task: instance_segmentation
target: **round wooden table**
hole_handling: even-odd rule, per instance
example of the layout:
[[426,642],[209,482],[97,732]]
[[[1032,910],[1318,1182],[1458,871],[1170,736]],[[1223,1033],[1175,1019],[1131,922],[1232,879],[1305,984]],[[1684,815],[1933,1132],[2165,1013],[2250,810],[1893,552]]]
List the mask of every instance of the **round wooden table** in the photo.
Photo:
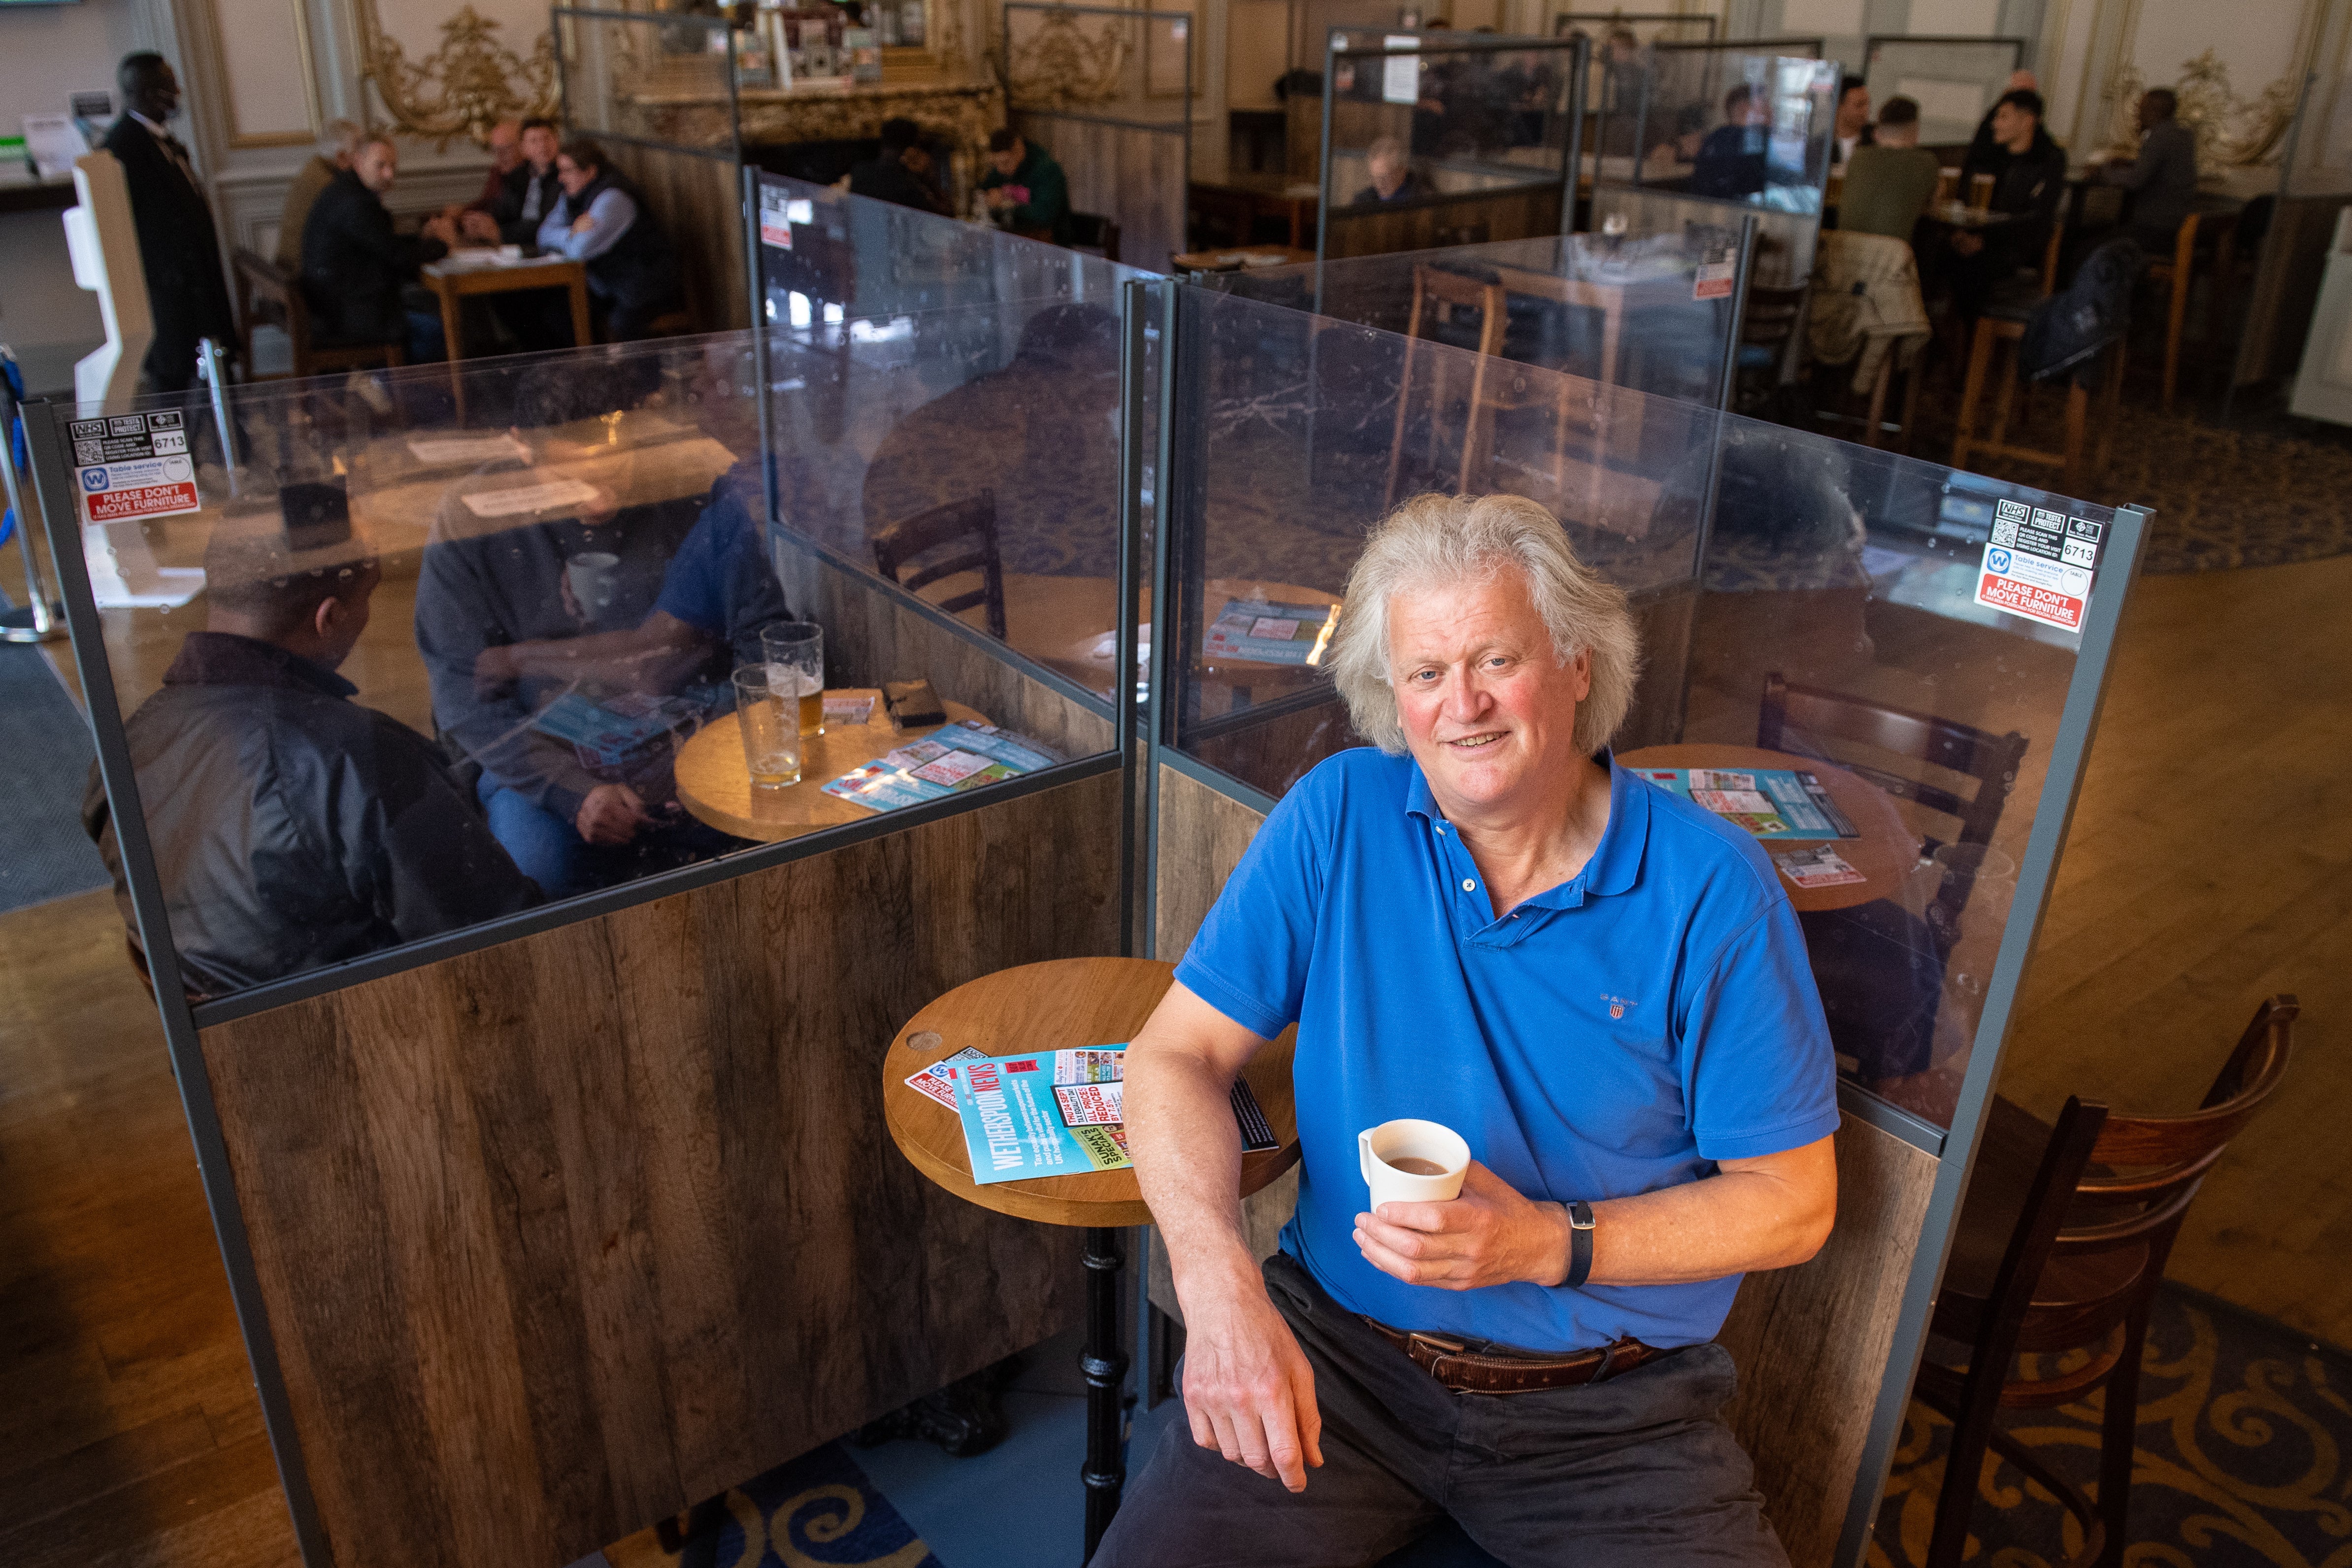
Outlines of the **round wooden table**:
[[1799,912],[1818,912],[1849,908],[1878,900],[1897,898],[1919,857],[1919,839],[1897,813],[1892,795],[1847,771],[1817,759],[1737,744],[1694,743],[1655,746],[1619,754],[1615,760],[1628,769],[1710,769],[1810,771],[1822,781],[1837,806],[1861,832],[1860,838],[1759,839],[1768,854],[1783,847],[1826,842],[1834,845],[1839,856],[1866,879],[1864,882],[1808,889],[1797,887],[1782,873],[1780,881]]
[[[1089,1558],[1117,1510],[1125,1477],[1119,1437],[1121,1392],[1129,1360],[1118,1345],[1119,1272],[1125,1261],[1117,1227],[1151,1223],[1132,1169],[985,1184],[972,1182],[960,1116],[905,1083],[916,1071],[969,1047],[991,1057],[1125,1044],[1139,1030],[1172,981],[1173,965],[1166,962],[1108,957],[1051,961],[1000,971],[961,985],[929,1003],[903,1027],[888,1048],[883,1068],[884,1118],[894,1142],[919,1172],[950,1193],[992,1210],[1043,1223],[1084,1227],[1088,1283],[1087,1342],[1080,1363],[1087,1385],[1087,1458],[1081,1476],[1087,1489],[1085,1552]],[[1292,1039],[1287,1032],[1249,1064],[1244,1074],[1277,1140],[1276,1149],[1243,1155],[1239,1196],[1252,1195],[1297,1163],[1299,1153],[1291,1075]]]
[[[898,729],[888,718],[878,689],[834,689],[827,697],[870,697],[875,704],[868,722],[860,725],[829,724],[824,736],[803,736],[802,776],[798,783],[778,789],[754,787],[744,757],[738,715],[730,711],[704,725],[679,748],[675,771],[678,800],[698,819],[728,834],[761,842],[774,842],[874,816],[874,809],[824,793],[822,786],[857,767],[933,732],[938,726]],[[975,709],[941,700],[950,721],[987,721]]]
[[[1116,582],[1109,578],[1007,574],[1004,584],[1009,644],[1092,690],[1111,694],[1116,649]],[[1241,600],[1324,605],[1339,604],[1338,595],[1299,584],[1218,577],[1205,582],[1205,608],[1211,617],[1228,602]],[[1320,671],[1305,667],[1229,659],[1204,667],[1208,682],[1228,687],[1276,684],[1286,679],[1315,679]],[[1139,619],[1148,629],[1151,620],[1148,588],[1139,595]]]

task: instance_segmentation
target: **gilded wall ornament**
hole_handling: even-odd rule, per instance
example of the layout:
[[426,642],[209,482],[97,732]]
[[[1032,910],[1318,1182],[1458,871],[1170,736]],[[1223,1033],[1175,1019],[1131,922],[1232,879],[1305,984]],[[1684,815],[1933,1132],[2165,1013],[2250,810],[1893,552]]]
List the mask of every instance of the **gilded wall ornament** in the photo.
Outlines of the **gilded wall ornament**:
[[1064,11],[1020,12],[1021,17],[1039,17],[1035,27],[1019,39],[1005,38],[1007,100],[1024,109],[1050,110],[1115,100],[1121,96],[1123,77],[1130,55],[1126,28],[1117,17],[1087,17],[1090,26],[1082,26],[1079,18]]
[[433,140],[441,151],[461,134],[486,147],[490,128],[504,119],[556,114],[560,103],[551,33],[541,33],[527,61],[493,37],[499,25],[466,5],[441,25],[442,45],[420,61],[410,63],[399,41],[383,35],[373,0],[358,0],[365,58],[364,72],[398,129],[408,135]]
[[[2252,101],[2238,99],[2231,89],[2226,66],[2210,48],[2182,64],[2182,74],[2171,86],[2178,98],[2177,118],[2195,134],[2200,170],[2255,165],[2272,160],[2294,114],[2299,77],[2291,74],[2273,81]],[[2124,159],[2135,155],[2140,140],[2136,113],[2147,84],[2136,67],[2127,67],[2108,89],[2109,129],[2107,149]]]

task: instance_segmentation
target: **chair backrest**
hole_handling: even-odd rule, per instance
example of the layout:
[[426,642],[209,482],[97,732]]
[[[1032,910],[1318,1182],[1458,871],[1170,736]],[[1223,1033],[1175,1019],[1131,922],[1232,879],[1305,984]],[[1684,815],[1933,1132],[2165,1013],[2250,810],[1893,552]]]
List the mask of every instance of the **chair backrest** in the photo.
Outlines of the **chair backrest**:
[[[1791,683],[1775,671],[1766,676],[1759,718],[1758,745],[1834,762],[1892,795],[1958,820],[1959,843],[1990,844],[2028,743],[2020,732],[1997,735],[1955,721],[1919,713],[1852,695]],[[1853,742],[1976,779],[1973,796],[1824,750],[1820,742],[1828,738]]]
[[1074,211],[1070,214],[1071,226],[1071,248],[1099,253],[1107,261],[1118,261],[1119,226],[1107,216]]
[[2109,1115],[2092,1154],[2096,1169],[2080,1181],[2068,1225],[2056,1235],[2054,1251],[2061,1256],[2082,1257],[2144,1244],[2149,1250],[2151,1277],[2160,1276],[2185,1215],[2207,1174],[2237,1133],[2261,1110],[2284,1079],[2292,1054],[2292,1031],[2300,1008],[2295,996],[2279,994],[2263,1002],[2196,1112],[2170,1117]]
[[2043,296],[2047,297],[2056,291],[2063,240],[2066,233],[2069,213],[2076,193],[2071,188],[2062,191],[2059,203],[2053,213],[2041,267],[2041,286]]
[[1748,344],[1780,345],[1787,342],[1798,328],[1810,283],[1783,286],[1750,282],[1741,322],[1740,342]]
[[293,342],[297,365],[308,361],[310,346],[308,306],[298,279],[277,261],[241,246],[234,251],[234,274],[236,287],[237,329],[248,374],[252,364],[251,333],[256,326],[266,322],[280,326]]
[[1414,339],[1424,335],[1423,324],[1426,309],[1433,305],[1455,306],[1476,310],[1480,317],[1478,353],[1488,354],[1499,353],[1507,323],[1506,293],[1499,283],[1474,279],[1462,274],[1417,263],[1413,270],[1413,292],[1406,335]]
[[911,592],[960,574],[978,572],[983,580],[979,588],[933,603],[950,615],[983,605],[988,632],[1001,640],[1007,636],[1003,585],[993,492],[984,489],[976,496],[928,510],[893,522],[873,535],[870,542],[878,570],[886,577]]

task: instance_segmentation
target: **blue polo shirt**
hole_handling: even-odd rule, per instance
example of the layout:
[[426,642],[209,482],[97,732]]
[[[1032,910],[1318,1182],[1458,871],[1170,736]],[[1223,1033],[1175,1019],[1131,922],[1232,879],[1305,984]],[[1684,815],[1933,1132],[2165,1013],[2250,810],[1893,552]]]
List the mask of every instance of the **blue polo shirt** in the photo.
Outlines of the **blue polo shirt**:
[[1578,876],[1496,918],[1476,865],[1436,805],[1416,763],[1366,749],[1336,754],[1308,773],[1269,815],[1175,973],[1186,986],[1235,1022],[1265,1038],[1298,1024],[1294,1071],[1303,1162],[1298,1206],[1282,1243],[1343,1306],[1389,1323],[1544,1352],[1593,1347],[1629,1334],[1664,1349],[1711,1340],[1731,1305],[1738,1278],[1678,1285],[1554,1287],[1520,1283],[1462,1291],[1404,1284],[1365,1261],[1350,1235],[1370,1197],[1358,1165],[1358,1131],[1398,1117],[1433,1119],[1462,1133],[1475,1156],[1523,1194],[1552,1202],[1633,1195],[1703,1178],[1722,1160],[1767,1155],[1812,1143],[1838,1127],[1832,1053],[1801,929],[1769,861],[1747,833],[1611,765],[1610,815],[1597,850]]

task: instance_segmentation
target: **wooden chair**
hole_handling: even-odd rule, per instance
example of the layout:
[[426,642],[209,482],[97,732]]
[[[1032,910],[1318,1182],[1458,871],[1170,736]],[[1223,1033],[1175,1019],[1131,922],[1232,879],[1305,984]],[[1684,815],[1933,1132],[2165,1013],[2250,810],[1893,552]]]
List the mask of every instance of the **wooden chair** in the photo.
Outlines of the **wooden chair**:
[[289,337],[292,357],[291,374],[297,378],[354,369],[396,368],[405,363],[404,347],[398,343],[334,346],[321,346],[313,342],[308,303],[298,279],[276,262],[243,247],[234,252],[239,348],[247,378],[253,378],[253,332],[258,325],[278,325]]
[[2174,405],[2179,353],[2199,239],[2210,238],[2216,289],[2225,286],[2231,276],[2233,242],[2239,215],[2235,210],[2192,211],[2181,223],[2170,258],[2152,260],[2145,275],[2152,281],[2168,285],[2162,407],[2168,414]]
[[1469,494],[1482,438],[1490,422],[1486,391],[1489,367],[1502,348],[1507,319],[1505,290],[1499,284],[1416,263],[1406,334],[1408,342],[1398,385],[1397,406],[1386,490],[1386,504],[1395,504],[1416,367],[1425,358],[1429,363],[1424,374],[1430,382],[1429,458],[1434,463],[1441,424],[1437,415],[1450,380],[1448,353],[1425,354],[1421,348],[1427,313],[1439,307],[1476,311],[1476,342],[1469,394],[1469,414],[1464,428],[1457,493]]
[[1117,263],[1119,259],[1119,226],[1104,215],[1073,211],[1071,215],[1072,233],[1069,248],[1099,255],[1107,261]]
[[[1891,795],[1957,821],[1958,844],[1990,845],[2029,742],[2017,731],[1998,735],[1951,720],[1919,713],[1843,693],[1790,683],[1777,671],[1766,675],[1758,726],[1759,746],[1813,757],[1843,767]],[[1848,741],[1976,779],[1971,796],[1827,751],[1821,742],[1830,739]]]
[[[1751,282],[1741,319],[1739,342],[1735,349],[1735,410],[1755,407],[1768,399],[1780,382],[1795,339],[1803,320],[1810,281],[1789,287]],[[1740,390],[1748,384],[1752,372],[1765,377],[1765,391],[1751,397]]]
[[[1931,1333],[1965,1348],[1966,1366],[1923,1362],[1914,1393],[1955,1423],[1927,1559],[1929,1568],[1958,1568],[1988,1446],[2057,1498],[2081,1525],[2084,1543],[2068,1568],[2118,1568],[2124,1559],[2137,1415],[2137,1387],[2152,1300],[2184,1217],[2205,1175],[2282,1082],[2291,1055],[2296,998],[2281,994],[2263,1002],[2196,1112],[2169,1119],[2116,1115],[2102,1106],[2070,1098],[2053,1128],[1996,1096],[1934,1310]],[[1999,1408],[2048,1408],[2076,1403],[2104,1387],[2105,1412],[2096,1504],[1995,1423]],[[2012,1360],[2021,1352],[2035,1358],[2012,1376]],[[2065,1352],[2085,1351],[2090,1358],[2074,1365]]]
[[974,497],[928,510],[891,523],[872,537],[871,545],[879,573],[898,585],[914,593],[940,580],[976,571],[982,578],[980,588],[931,603],[952,616],[984,605],[986,630],[1000,641],[1007,636],[1003,579],[992,490],[983,490]]

